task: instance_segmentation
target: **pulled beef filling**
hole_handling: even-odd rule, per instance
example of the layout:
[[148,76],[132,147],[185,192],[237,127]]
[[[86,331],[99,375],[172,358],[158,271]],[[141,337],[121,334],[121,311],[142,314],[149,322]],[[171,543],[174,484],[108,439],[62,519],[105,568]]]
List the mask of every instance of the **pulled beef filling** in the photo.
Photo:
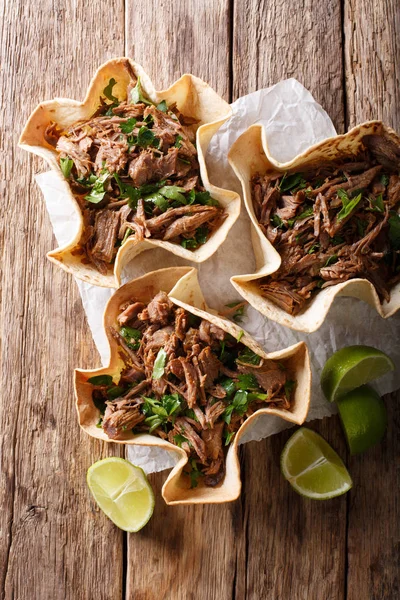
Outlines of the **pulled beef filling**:
[[83,262],[93,263],[101,273],[107,273],[120,246],[132,235],[137,240],[148,238],[167,240],[192,250],[205,243],[214,229],[218,227],[224,218],[224,211],[202,186],[193,126],[198,122],[181,114],[175,106],[168,106],[164,101],[156,106],[143,95],[139,79],[127,89],[127,101],[121,102],[112,94],[117,81],[111,79],[100,100],[100,105],[91,118],[75,123],[62,132],[51,122],[46,131],[46,140],[58,150],[61,170],[68,181],[83,214],[84,230],[77,253],[82,255]]
[[365,150],[363,154],[338,164],[322,165],[307,172],[268,173],[263,176],[257,174],[251,179],[253,204],[256,216],[265,235],[282,257],[281,266],[278,271],[260,281],[261,294],[290,314],[295,315],[305,308],[309,299],[321,289],[355,278],[365,278],[373,284],[381,300],[390,301],[390,290],[400,279],[400,176],[400,150],[394,143],[378,135],[364,137]]
[[116,384],[110,375],[95,376],[89,380],[93,387],[92,397],[102,416],[99,424],[111,439],[123,439],[129,431],[157,435],[184,449],[190,457],[188,471],[192,486],[196,486],[199,477],[203,477],[206,485],[215,486],[222,480],[225,470],[225,450],[244,420],[258,409],[268,406],[289,409],[295,384],[285,364],[262,358],[214,324],[201,319],[174,305],[164,292],[160,292],[146,305],[133,299],[122,307],[118,319],[119,327],[110,329],[118,343],[125,366]]

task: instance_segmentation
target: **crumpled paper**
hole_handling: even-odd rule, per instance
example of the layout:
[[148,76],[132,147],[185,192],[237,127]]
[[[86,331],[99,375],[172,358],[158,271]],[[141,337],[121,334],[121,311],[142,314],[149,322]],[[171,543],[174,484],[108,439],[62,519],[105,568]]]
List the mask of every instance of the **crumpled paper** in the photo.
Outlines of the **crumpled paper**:
[[[240,98],[232,104],[233,116],[212,139],[206,159],[211,182],[220,187],[234,190],[241,194],[241,187],[227,161],[227,154],[234,141],[253,123],[262,123],[265,127],[271,154],[280,162],[288,161],[312,145],[336,133],[329,116],[302,85],[294,79],[288,79],[275,85]],[[385,321],[367,304],[352,298],[337,298],[320,330],[310,334],[296,332],[270,321],[251,307],[246,309],[241,325],[269,351],[281,349],[302,340],[307,343],[311,356],[313,380],[311,405],[307,421],[322,418],[335,413],[335,406],[327,402],[322,394],[319,382],[320,372],[327,358],[340,347],[353,344],[365,344],[377,347],[388,353],[396,364],[400,365],[400,350],[397,333],[400,322],[400,313]],[[255,272],[255,264],[250,237],[250,221],[243,206],[241,214],[222,247],[205,263],[198,265],[200,283],[208,305],[221,311],[227,303],[240,299],[229,280],[232,275]],[[69,241],[78,227],[77,219],[53,172],[46,172],[35,177],[43,193],[57,241],[61,245]],[[104,307],[114,291],[77,281],[88,323],[103,364],[108,362],[109,350],[102,322]],[[144,252],[123,272],[123,283],[157,268],[192,264],[176,256],[158,249]],[[166,451],[155,448],[128,446],[128,458],[149,473],[174,467],[174,459]],[[242,443],[252,440],[260,440],[291,426],[279,417],[264,415],[259,417],[254,426],[242,439]],[[400,373],[397,369],[374,384],[381,394],[400,388]]]

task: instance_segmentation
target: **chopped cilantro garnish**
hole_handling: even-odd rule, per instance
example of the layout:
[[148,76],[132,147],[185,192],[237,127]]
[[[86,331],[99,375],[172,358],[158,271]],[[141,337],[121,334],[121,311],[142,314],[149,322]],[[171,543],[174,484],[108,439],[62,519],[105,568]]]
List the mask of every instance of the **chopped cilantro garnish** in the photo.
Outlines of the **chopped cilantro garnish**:
[[237,310],[233,313],[232,318],[236,322],[240,323],[242,319],[241,318],[244,314],[245,304],[241,301],[237,301],[235,302],[229,303],[225,305],[226,307],[233,308],[237,306],[238,306]]
[[165,113],[168,111],[168,107],[166,102],[167,101],[163,100],[157,105],[156,109],[162,112]]
[[238,360],[244,363],[256,365],[260,365],[259,364],[261,360],[261,357],[254,352],[250,349],[250,348],[246,347],[239,353],[237,361]]
[[336,255],[331,255],[333,256],[329,256],[324,265],[324,267],[326,267],[330,265],[335,264],[338,260],[338,256]]
[[110,400],[113,400],[121,396],[121,395],[124,391],[124,388],[120,386],[114,386],[107,390],[107,395]]
[[272,224],[273,224],[275,228],[281,228],[281,230],[284,226],[284,223],[280,217],[276,214],[274,214],[270,220]]
[[110,375],[97,375],[99,376],[94,376],[88,379],[88,383],[90,383],[95,386],[109,386],[113,384],[113,377]]
[[234,438],[235,432],[233,431],[231,432],[227,432],[225,436],[225,446],[229,445],[232,440],[233,436]]
[[177,136],[175,140],[174,146],[179,149],[182,146],[181,141],[183,138],[182,136],[178,135]]
[[350,214],[362,199],[362,194],[360,193],[355,197],[350,199],[348,195],[345,190],[339,189],[337,193],[338,196],[342,202],[342,208],[337,215],[337,220],[339,221],[344,219],[350,215]]
[[382,194],[378,194],[375,198],[371,195],[368,199],[370,203],[370,210],[374,212],[378,212],[383,213],[385,209],[384,208],[384,204]]
[[136,86],[131,90],[130,95],[130,99],[132,104],[136,104],[143,103],[148,105],[152,105],[153,103],[146,98],[143,94],[142,88],[141,86],[140,77],[138,77]]
[[259,387],[257,380],[254,374],[248,373],[244,374],[240,374],[238,377],[238,382],[237,386],[239,390],[246,390],[244,391],[258,389]]
[[164,349],[165,348],[160,348],[160,349],[155,360],[152,373],[152,379],[159,379],[163,376],[164,372],[164,370],[167,358],[167,355]]
[[60,167],[63,174],[66,179],[68,179],[70,175],[74,163],[71,158],[67,157],[68,158],[60,158]]
[[127,346],[133,350],[137,350],[140,345],[139,341],[142,337],[141,331],[131,327],[125,326],[120,328],[120,333],[122,337],[123,337],[127,344]]
[[120,128],[123,133],[128,134],[132,133],[137,121],[136,118],[131,117],[133,118],[128,118],[126,122],[120,123]]
[[306,187],[306,182],[304,178],[302,173],[294,173],[288,176],[286,172],[278,185],[281,192],[292,191],[298,190]]
[[94,180],[93,186],[89,194],[84,197],[89,202],[96,204],[100,203],[103,199],[106,193],[104,185],[110,176],[109,172],[105,168],[101,175]]

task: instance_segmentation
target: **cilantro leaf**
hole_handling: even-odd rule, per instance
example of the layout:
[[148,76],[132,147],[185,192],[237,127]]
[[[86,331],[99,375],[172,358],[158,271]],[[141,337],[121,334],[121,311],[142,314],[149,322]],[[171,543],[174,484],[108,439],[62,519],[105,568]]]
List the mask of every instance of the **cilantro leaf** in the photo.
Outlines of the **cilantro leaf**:
[[326,267],[330,265],[335,264],[338,260],[338,256],[336,255],[333,255],[329,256],[324,265],[324,267]]
[[244,334],[244,332],[245,331],[241,330],[240,331],[237,338],[237,342],[241,342],[240,341],[242,338]]
[[350,214],[362,199],[362,193],[360,193],[351,200],[345,190],[339,189],[337,193],[338,196],[342,202],[342,208],[337,215],[337,219],[338,221],[342,220],[350,215]]
[[108,85],[104,88],[103,93],[106,98],[110,100],[114,103],[119,103],[119,101],[117,97],[113,96],[112,92],[114,87],[117,83],[115,79],[111,78],[109,81]]
[[244,374],[240,374],[238,377],[238,383],[237,385],[239,390],[250,390],[258,389],[259,387],[257,380],[254,374],[248,373]]
[[250,349],[250,348],[246,347],[239,353],[237,360],[244,363],[256,365],[260,365],[259,364],[261,360],[261,357],[254,352]]
[[187,204],[187,200],[184,195],[185,193],[185,189],[181,187],[171,185],[173,186],[164,186],[159,189],[159,193],[166,197],[166,198],[178,201],[180,204],[185,205]]
[[237,309],[232,316],[232,319],[237,322],[240,323],[242,319],[241,318],[244,314],[245,304],[241,301],[236,301],[238,302],[229,303],[225,305],[226,307],[233,308],[237,306],[239,307]]
[[292,191],[306,187],[306,182],[304,178],[302,173],[294,173],[288,176],[286,172],[278,185],[281,192]]
[[152,105],[153,103],[146,98],[143,94],[142,88],[141,86],[140,77],[138,77],[136,86],[131,90],[130,95],[130,100],[132,104],[136,104],[143,103],[148,105]]
[[132,133],[133,130],[136,124],[137,120],[136,118],[132,117],[133,118],[128,118],[126,122],[120,123],[120,129],[123,133],[128,134]]
[[219,202],[213,198],[211,197],[210,192],[206,191],[202,192],[195,192],[195,199],[194,203],[203,205],[214,206],[219,206]]
[[107,180],[111,176],[107,170],[104,170],[101,175],[97,177],[89,194],[84,197],[89,202],[96,204],[100,203],[103,199],[106,193],[104,186]]
[[126,342],[128,347],[134,350],[138,349],[140,345],[139,341],[142,337],[142,331],[126,326],[120,328],[120,333]]
[[152,379],[159,379],[163,376],[167,358],[167,355],[164,349],[165,348],[160,348],[154,363],[152,375]]
[[270,220],[270,221],[274,226],[276,228],[281,229],[284,227],[284,223],[282,219],[276,214],[274,214]]
[[227,432],[225,436],[225,446],[229,445],[232,440],[233,436],[234,438],[235,432],[233,431],[231,432]]
[[145,126],[144,125],[139,128],[137,137],[136,144],[144,148],[146,148],[154,144],[156,138],[153,132]]
[[308,217],[313,215],[313,207],[311,206],[307,206],[300,214],[294,217],[287,220],[287,223],[289,227],[293,227],[294,223],[299,220],[301,220]]
[[312,245],[308,251],[308,254],[311,254],[315,252],[319,249],[319,243],[316,243]]
[[220,383],[220,384],[224,389],[226,392],[228,398],[232,396],[237,390],[236,385],[234,380],[229,378],[224,378]]
[[175,140],[174,147],[178,148],[178,149],[182,146],[181,142],[183,138],[182,136],[178,135],[177,136]]
[[247,411],[248,405],[248,395],[247,391],[238,390],[233,399],[231,404],[229,404],[222,415],[223,420],[228,424],[229,424],[231,420],[231,416],[233,412],[237,412],[239,415],[243,415]]
[[383,213],[385,209],[384,208],[384,204],[382,194],[378,194],[375,198],[371,195],[368,199],[370,204],[370,210],[374,212],[378,212]]
[[74,163],[72,159],[68,157],[64,158],[60,158],[60,167],[63,174],[66,179],[68,179],[70,175]]
[[113,384],[113,378],[111,375],[107,375],[102,375],[94,376],[86,380],[90,383],[95,386],[109,386]]
[[121,396],[121,395],[124,391],[124,388],[120,386],[114,386],[107,390],[107,395],[109,399],[113,400]]
[[180,434],[177,434],[173,436],[174,442],[178,447],[182,447],[182,444],[186,442],[187,444],[188,442],[187,438]]
[[164,113],[166,113],[168,111],[168,107],[166,102],[167,101],[163,100],[156,106],[157,110],[158,110]]

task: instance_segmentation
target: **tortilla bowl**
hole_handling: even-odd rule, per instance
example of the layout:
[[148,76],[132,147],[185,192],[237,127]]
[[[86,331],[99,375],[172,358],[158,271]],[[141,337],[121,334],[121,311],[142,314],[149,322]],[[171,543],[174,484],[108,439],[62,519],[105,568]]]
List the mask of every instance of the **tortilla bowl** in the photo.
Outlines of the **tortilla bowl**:
[[[71,241],[47,254],[48,258],[59,266],[77,277],[94,285],[114,288],[119,287],[121,274],[124,266],[142,252],[153,248],[160,247],[181,257],[194,262],[204,262],[216,251],[226,238],[230,229],[240,214],[240,198],[236,193],[216,187],[209,182],[205,161],[205,155],[212,136],[231,115],[231,108],[210,86],[195,76],[188,74],[184,75],[166,90],[156,91],[151,81],[140,65],[127,58],[117,58],[107,62],[98,69],[91,82],[83,102],[69,99],[56,99],[40,103],[30,116],[21,135],[19,142],[20,147],[43,158],[60,179],[60,185],[78,218],[79,225]],[[89,118],[97,110],[102,92],[112,77],[117,82],[112,91],[120,102],[126,98],[126,89],[130,82],[140,76],[141,86],[145,94],[155,103],[166,101],[168,105],[175,104],[181,113],[194,119],[197,123],[188,127],[195,131],[200,172],[204,187],[219,203],[225,211],[226,218],[212,234],[206,243],[191,251],[175,243],[157,239],[147,239],[135,241],[134,236],[129,237],[118,250],[115,261],[106,274],[100,273],[93,264],[86,264],[77,252],[84,227],[84,223],[81,211],[67,181],[63,175],[57,160],[58,152],[45,140],[45,131],[50,122],[55,122],[60,128],[65,129],[77,121]]]
[[387,318],[393,315],[400,307],[400,282],[391,289],[391,297],[389,302],[381,302],[374,286],[366,279],[354,278],[319,291],[307,304],[306,308],[297,315],[291,315],[260,294],[259,280],[277,271],[281,264],[281,257],[262,231],[255,215],[252,199],[250,182],[253,175],[257,173],[289,173],[320,164],[356,156],[363,147],[363,137],[367,135],[378,134],[400,146],[400,138],[394,131],[379,121],[370,121],[355,127],[346,134],[327,139],[311,147],[289,162],[281,163],[273,159],[269,151],[267,136],[262,125],[254,125],[241,135],[231,148],[228,157],[230,163],[242,185],[244,201],[251,223],[251,234],[256,263],[256,272],[232,277],[231,282],[240,295],[262,314],[274,321],[292,329],[309,333],[316,331],[322,324],[336,296],[351,296],[364,301],[373,306],[381,317]]
[[[122,286],[113,296],[107,304],[104,315],[104,324],[109,342],[111,358],[108,365],[97,370],[75,370],[75,393],[79,424],[84,431],[93,437],[106,441],[115,441],[122,444],[157,447],[167,451],[175,458],[176,464],[168,476],[162,488],[162,495],[167,504],[221,503],[234,500],[239,496],[241,489],[240,471],[237,447],[245,432],[249,430],[258,418],[263,415],[273,415],[295,424],[302,424],[307,415],[310,401],[311,375],[307,346],[302,342],[280,351],[267,353],[246,333],[237,325],[207,307],[198,282],[196,268],[174,267],[151,272]],[[258,410],[245,420],[235,436],[226,456],[226,470],[224,480],[216,487],[207,487],[201,483],[195,488],[191,489],[183,470],[188,461],[188,456],[184,450],[154,435],[126,433],[123,440],[111,440],[104,431],[96,426],[99,421],[100,412],[93,403],[92,394],[93,387],[88,381],[92,376],[107,374],[118,377],[124,365],[118,353],[118,344],[109,332],[109,327],[116,325],[121,304],[134,297],[136,301],[148,302],[160,291],[166,292],[173,304],[180,306],[195,315],[208,320],[236,338],[241,335],[240,341],[262,357],[278,361],[285,361],[297,382],[290,409],[268,408]]]

